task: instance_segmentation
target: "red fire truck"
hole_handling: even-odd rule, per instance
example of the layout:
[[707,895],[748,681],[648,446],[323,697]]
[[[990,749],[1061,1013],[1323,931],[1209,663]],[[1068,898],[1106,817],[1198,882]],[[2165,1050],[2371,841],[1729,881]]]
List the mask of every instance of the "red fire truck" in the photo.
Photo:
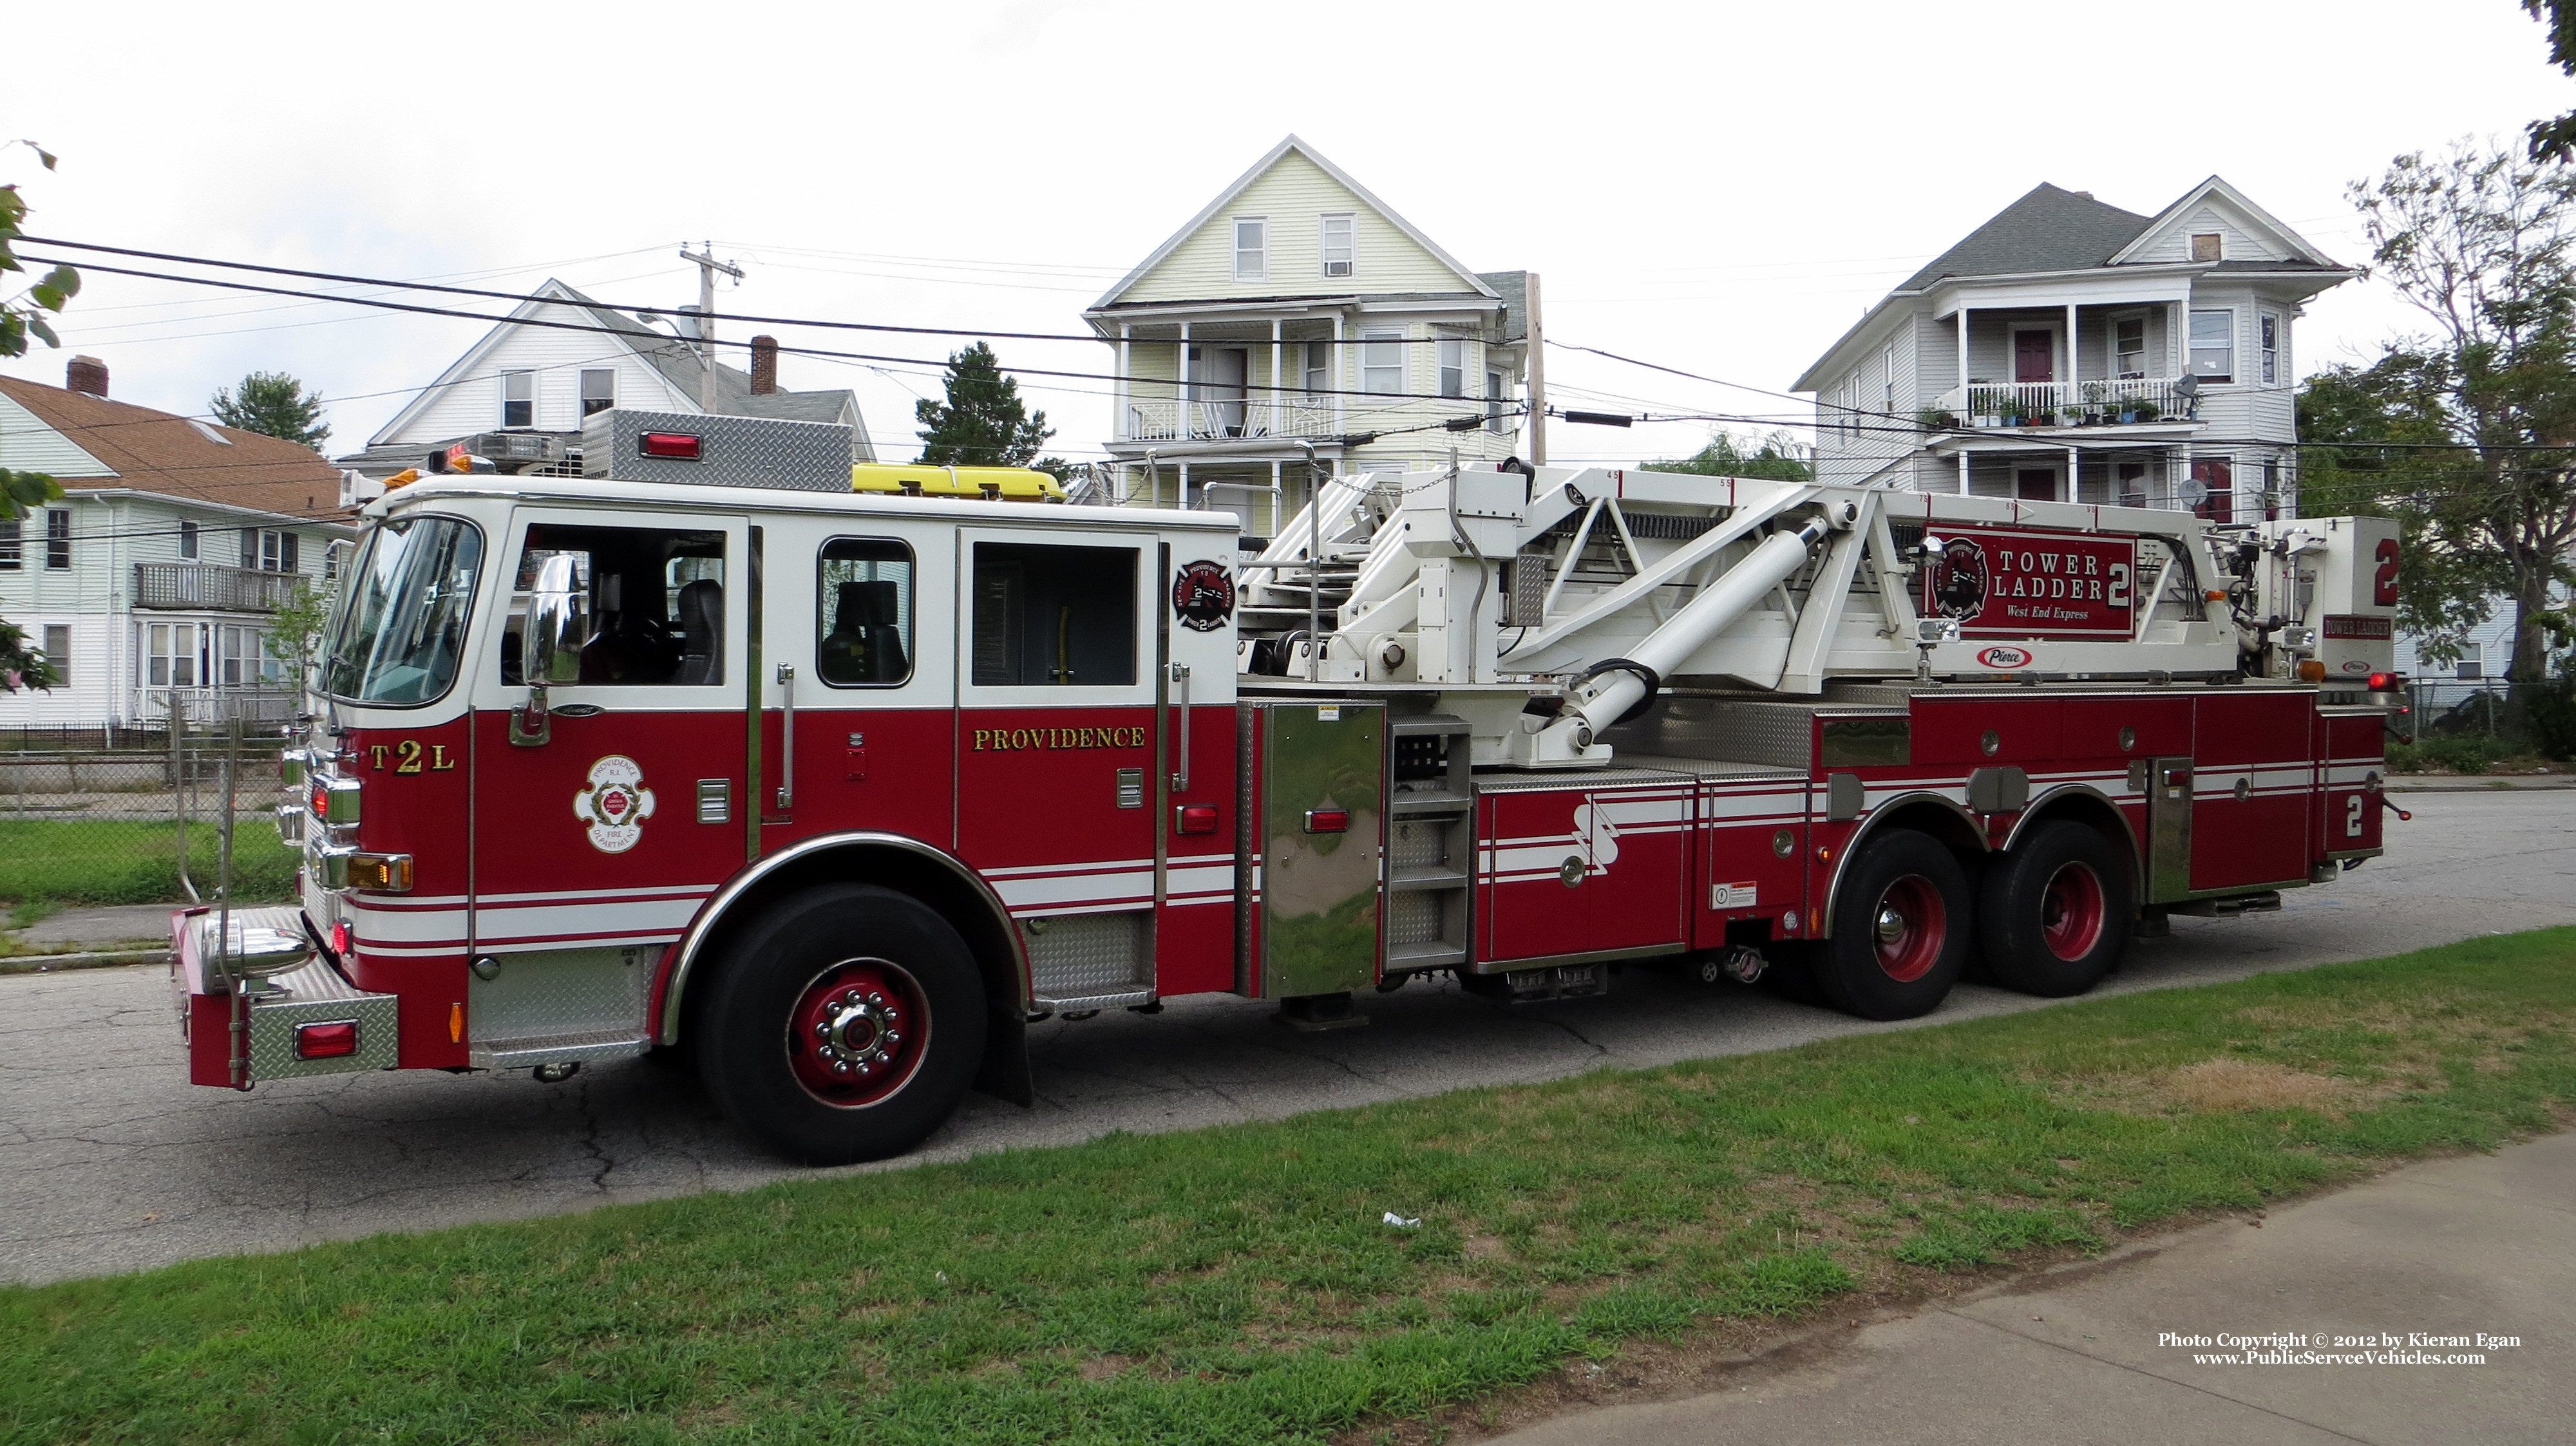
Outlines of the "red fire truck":
[[830,1163],[900,1153],[937,1127],[970,1087],[1028,1103],[1027,1024],[1217,992],[1274,1002],[1283,1024],[1320,1030],[1362,1023],[1352,996],[1435,971],[1512,1002],[1598,994],[1619,962],[1670,957],[1713,979],[1791,970],[1828,1003],[1875,1020],[1930,1012],[1974,960],[2000,984],[2047,996],[2085,991],[2171,915],[2263,910],[2380,852],[2382,720],[2393,707],[2394,524],[2341,517],[2219,527],[2185,513],[1618,470],[1473,466],[1330,477],[1266,540],[1231,512],[1066,505],[1028,473],[850,472],[846,436],[817,424],[608,411],[590,419],[582,477],[476,473],[419,479],[376,502],[336,603],[280,825],[305,851],[299,907],[194,910],[175,919],[174,978],[194,1081],[217,1086],[357,1069],[526,1070],[558,1080],[587,1062],[679,1050],[744,1129],[791,1158]]

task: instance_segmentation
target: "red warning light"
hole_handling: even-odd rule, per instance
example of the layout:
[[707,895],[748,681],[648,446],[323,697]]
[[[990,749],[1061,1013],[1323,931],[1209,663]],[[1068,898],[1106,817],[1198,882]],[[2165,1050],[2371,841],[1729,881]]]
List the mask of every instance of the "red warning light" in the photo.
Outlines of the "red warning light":
[[679,433],[649,432],[641,434],[640,443],[642,455],[657,458],[687,460],[699,460],[701,456],[702,440],[699,436]]

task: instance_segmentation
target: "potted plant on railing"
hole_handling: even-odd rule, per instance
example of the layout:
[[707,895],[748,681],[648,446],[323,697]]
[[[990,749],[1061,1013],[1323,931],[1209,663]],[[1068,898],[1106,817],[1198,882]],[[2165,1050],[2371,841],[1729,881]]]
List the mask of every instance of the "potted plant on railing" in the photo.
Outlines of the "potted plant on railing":
[[2133,398],[2123,404],[2122,421],[2142,424],[2156,422],[2161,414],[2160,407],[2154,401],[2143,398]]
[[1982,379],[1972,379],[1967,394],[1967,407],[1972,425],[1979,428],[1993,428],[2002,426],[2002,416],[1990,382]]
[[2106,424],[2110,415],[2107,406],[2107,390],[2101,382],[2086,383],[2082,389],[2082,425],[2095,426]]
[[1949,411],[1935,408],[1918,411],[1918,425],[1926,432],[1953,430],[1960,426],[1957,417]]

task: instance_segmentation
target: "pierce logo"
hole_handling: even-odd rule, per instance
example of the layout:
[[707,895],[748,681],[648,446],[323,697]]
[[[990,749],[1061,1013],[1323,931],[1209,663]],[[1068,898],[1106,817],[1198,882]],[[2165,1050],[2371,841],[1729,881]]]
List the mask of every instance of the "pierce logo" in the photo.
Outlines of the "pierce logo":
[[590,844],[602,852],[614,854],[628,851],[641,841],[642,824],[655,810],[654,792],[642,786],[641,767],[632,759],[617,754],[600,758],[589,771],[587,784],[577,793],[572,811],[586,825]]
[[2001,670],[2025,668],[2033,659],[2033,654],[2026,649],[2005,645],[1998,645],[1981,650],[1976,656],[1979,664],[1985,667]]

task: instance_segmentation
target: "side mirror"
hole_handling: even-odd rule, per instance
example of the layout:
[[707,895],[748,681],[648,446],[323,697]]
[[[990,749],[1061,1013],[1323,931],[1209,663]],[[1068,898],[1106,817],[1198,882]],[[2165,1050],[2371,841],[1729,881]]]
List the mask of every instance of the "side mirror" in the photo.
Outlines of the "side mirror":
[[580,667],[579,651],[587,636],[588,597],[579,584],[573,558],[559,554],[542,562],[533,590],[523,636],[523,675],[533,687],[578,682]]
[[588,600],[570,556],[556,555],[542,562],[532,593],[522,636],[522,672],[530,687],[529,702],[522,708],[513,709],[509,738],[515,746],[536,747],[550,742],[550,719],[546,697],[549,685],[577,683],[580,675],[580,650],[588,631]]

